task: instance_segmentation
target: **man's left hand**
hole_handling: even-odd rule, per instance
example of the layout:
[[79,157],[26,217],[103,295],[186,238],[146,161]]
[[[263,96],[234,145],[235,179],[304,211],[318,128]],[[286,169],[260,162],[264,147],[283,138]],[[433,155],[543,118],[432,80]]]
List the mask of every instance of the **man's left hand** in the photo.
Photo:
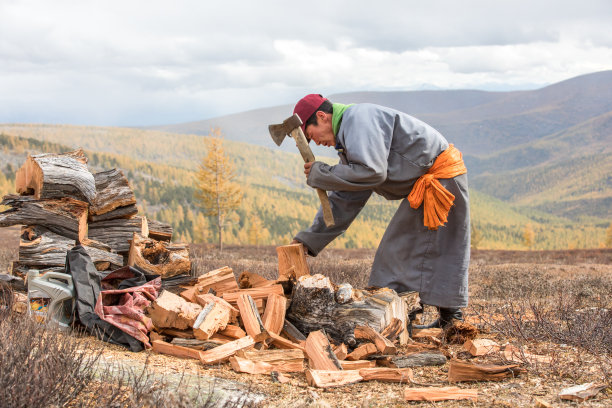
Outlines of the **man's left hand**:
[[307,178],[309,174],[312,166],[314,162],[308,162],[304,164],[304,174],[305,174]]

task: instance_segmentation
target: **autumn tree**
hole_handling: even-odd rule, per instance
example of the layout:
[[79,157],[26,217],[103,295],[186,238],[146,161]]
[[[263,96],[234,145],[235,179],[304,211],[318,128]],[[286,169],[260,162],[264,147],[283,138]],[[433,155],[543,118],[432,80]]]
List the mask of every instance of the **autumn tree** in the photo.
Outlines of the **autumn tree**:
[[531,225],[531,224],[528,223],[525,227],[523,234],[523,242],[525,246],[529,249],[533,247],[535,239],[535,233]]
[[247,231],[248,241],[250,245],[255,245],[259,246],[264,238],[266,232],[267,232],[263,226],[261,220],[257,217],[252,214],[249,220],[249,226]]
[[211,134],[205,139],[207,150],[207,154],[203,159],[198,171],[197,180],[197,189],[195,196],[200,202],[205,214],[212,217],[216,220],[216,225],[218,233],[218,240],[219,250],[222,251],[223,247],[223,230],[225,226],[228,215],[239,206],[242,199],[242,192],[239,184],[234,181],[235,177],[234,168],[229,158],[225,153],[223,147],[223,141],[219,128],[212,130]]
[[612,248],[612,221],[606,232],[606,247],[611,248]]
[[482,235],[479,229],[477,229],[474,223],[471,223],[471,248],[475,250],[477,250],[479,246],[482,239]]

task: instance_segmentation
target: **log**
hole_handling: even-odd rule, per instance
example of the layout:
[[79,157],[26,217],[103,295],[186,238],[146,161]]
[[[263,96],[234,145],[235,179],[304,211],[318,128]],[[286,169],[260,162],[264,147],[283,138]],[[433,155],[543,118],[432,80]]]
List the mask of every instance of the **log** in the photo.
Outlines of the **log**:
[[10,273],[14,276],[21,278],[22,280],[26,278],[28,271],[33,269],[38,271],[39,275],[41,276],[48,272],[56,272],[65,273],[65,266],[43,266],[23,265],[17,261],[13,261],[10,269]]
[[348,354],[347,346],[343,343],[340,344],[340,345],[334,348],[334,353],[338,359],[339,360],[345,360]]
[[248,334],[238,326],[234,325],[228,324],[225,329],[222,330],[218,332],[219,334],[235,339],[241,338],[246,336]]
[[463,344],[463,348],[467,351],[473,356],[483,356],[500,350],[500,345],[496,342],[492,340],[488,339],[476,339],[472,340],[468,340]]
[[276,248],[278,256],[278,273],[279,271],[278,280],[281,281],[288,281],[292,279],[296,279],[302,276],[310,274],[305,251],[303,244],[289,244],[291,245],[280,246]]
[[144,237],[148,235],[148,226],[146,218],[137,216],[129,219],[116,219],[94,222],[89,222],[89,233],[88,237],[97,241],[106,243],[116,252],[121,254],[130,252],[130,242],[133,238],[134,232]]
[[446,356],[440,353],[424,352],[418,352],[418,353],[406,355],[407,356],[395,356],[391,358],[392,364],[399,368],[429,366],[444,365],[447,361]]
[[310,362],[310,368],[317,370],[342,370],[342,367],[339,361],[336,357],[326,336],[322,331],[314,331],[308,335],[305,345],[305,350]]
[[357,370],[367,368],[372,368],[376,366],[376,361],[364,360],[357,360],[351,361],[345,360],[340,362],[343,370]]
[[134,232],[129,252],[128,265],[138,267],[150,274],[160,275],[162,279],[168,278],[179,275],[189,275],[191,271],[191,265],[190,255],[187,247],[183,245],[178,245],[142,237],[139,233]]
[[172,240],[173,230],[172,226],[170,224],[164,223],[160,221],[154,220],[147,220],[148,222],[149,233],[148,237],[160,241],[164,241],[169,242]]
[[93,175],[95,182],[95,188],[97,193],[95,197],[92,201],[89,210],[90,217],[106,214],[116,209],[128,207],[135,208],[136,200],[135,196],[130,186],[128,181],[121,170],[115,169],[100,172]]
[[125,218],[132,218],[138,213],[138,209],[136,205],[128,205],[130,206],[119,207],[109,212],[99,215],[95,215],[89,214],[88,218],[90,222],[97,222]]
[[[192,339],[179,338],[175,338],[171,340],[171,344],[179,346],[191,348],[197,350],[201,350],[205,351],[219,346],[226,343],[224,340],[223,342],[213,339],[204,340]],[[195,358],[199,358],[199,356]]]
[[202,310],[201,306],[193,303],[189,303],[180,297],[168,291],[163,291],[157,299],[148,306],[147,311],[148,316],[152,319],[153,325],[157,328],[172,328],[182,330],[192,328],[198,316]]
[[403,383],[410,383],[413,379],[413,371],[409,368],[391,368],[377,367],[375,368],[364,368],[359,370],[359,374],[362,376],[364,381],[373,381],[373,380],[382,382]]
[[364,343],[358,347],[349,354],[347,355],[346,360],[352,361],[361,360],[371,355],[378,353],[378,349],[376,347],[373,343]]
[[198,277],[196,285],[188,288],[180,294],[182,297],[191,302],[197,302],[196,295],[208,293],[212,289],[218,297],[222,297],[224,292],[239,289],[232,269],[226,266],[206,273]]
[[225,328],[229,322],[231,312],[229,308],[218,302],[211,301],[211,302],[205,305],[193,325],[194,335],[196,339],[205,340],[209,339],[212,335]]
[[200,355],[200,351],[187,347],[180,346],[171,344],[160,340],[156,340],[152,342],[153,351],[159,353],[171,355],[176,357],[187,358],[199,359]]
[[206,365],[222,362],[227,360],[238,351],[244,349],[253,347],[255,344],[255,339],[249,335],[233,341],[200,353],[199,357],[201,362]]
[[12,207],[0,213],[0,227],[5,227],[15,225],[40,225],[57,234],[80,242],[88,236],[87,213],[88,203],[70,198],[50,199],[37,200],[30,196],[26,196],[6,195],[0,204],[5,206]]
[[461,389],[457,387],[433,387],[413,388],[407,387],[404,392],[404,399],[407,401],[434,401],[457,400],[461,400],[468,399],[476,402],[478,398],[478,390],[466,389]]
[[397,349],[390,340],[383,336],[379,333],[375,331],[369,326],[356,326],[355,328],[354,335],[356,339],[367,340],[371,341],[382,354],[387,355],[392,355],[397,353]]
[[237,356],[254,361],[260,361],[276,365],[291,362],[303,363],[306,354],[301,350],[295,349],[279,349],[277,350],[241,350],[236,353]]
[[[19,250],[19,260],[20,264],[28,266],[64,266],[67,252],[75,246],[75,240],[56,234],[41,226],[22,226]],[[123,257],[117,254],[99,248],[104,248],[93,240],[84,239],[82,243],[83,247],[88,254],[98,270],[105,270],[109,268],[117,269],[123,266]]]
[[16,190],[18,194],[33,196],[36,200],[51,199],[58,199],[67,197],[88,203],[92,203],[96,196],[96,189],[94,177],[87,168],[87,160],[82,149],[62,154],[46,153],[27,157],[26,161],[16,173]]
[[448,381],[451,382],[478,381],[500,381],[507,378],[512,378],[526,371],[517,365],[484,365],[472,364],[454,359],[450,361],[448,372]]
[[348,370],[344,371],[308,369],[306,372],[306,377],[308,385],[313,387],[326,388],[341,386],[356,383],[362,381],[363,379],[359,374],[359,370]]
[[264,314],[262,319],[264,328],[269,332],[272,332],[279,335],[284,325],[287,300],[285,296],[272,293],[267,298]]
[[352,347],[356,345],[354,330],[357,325],[369,326],[376,331],[383,330],[395,317],[405,323],[407,317],[405,303],[392,289],[384,288],[370,291],[353,290],[353,298],[350,302],[341,304],[336,301],[335,292],[335,285],[325,276],[319,274],[300,277],[295,286],[290,307],[287,312],[287,318],[303,333],[309,333],[323,328],[337,343],[344,343]]

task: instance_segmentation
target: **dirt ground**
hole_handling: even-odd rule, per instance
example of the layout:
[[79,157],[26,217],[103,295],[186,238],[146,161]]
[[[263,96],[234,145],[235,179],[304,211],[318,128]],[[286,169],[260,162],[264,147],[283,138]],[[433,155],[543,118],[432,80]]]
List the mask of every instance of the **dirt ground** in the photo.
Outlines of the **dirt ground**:
[[[539,301],[546,298],[552,308],[564,298],[580,299],[581,310],[595,309],[609,313],[612,308],[612,249],[563,251],[473,251],[470,269],[470,287],[471,305],[465,310],[466,320],[480,329],[479,337],[494,339],[501,344],[509,343],[533,354],[551,356],[551,363],[522,363],[527,372],[516,377],[497,382],[477,382],[452,384],[462,388],[479,390],[478,401],[405,402],[402,393],[411,384],[390,384],[373,381],[329,389],[319,389],[307,386],[304,373],[292,373],[288,384],[280,384],[267,375],[236,374],[227,364],[204,366],[196,360],[181,359],[146,351],[137,353],[90,338],[92,348],[103,347],[105,359],[120,360],[123,364],[146,365],[152,371],[168,375],[182,373],[209,379],[213,377],[242,383],[256,395],[266,395],[262,406],[277,407],[392,407],[405,405],[451,407],[534,407],[541,402],[556,406],[612,407],[612,355],[609,344],[599,344],[610,339],[610,326],[590,332],[602,337],[599,343],[572,344],[572,331],[566,337],[538,335],[525,331],[528,326],[496,325],[499,321],[511,322],[516,315],[507,310],[524,305],[545,305]],[[276,271],[276,253],[273,247],[226,247],[222,254],[212,247],[193,245],[192,252],[195,269],[199,274],[226,265],[232,267],[236,274],[246,270],[272,279]],[[311,273],[324,273],[336,283],[348,282],[357,287],[365,287],[374,250],[326,250],[318,258],[309,258]],[[580,403],[559,400],[558,393],[565,388],[588,382],[606,384],[606,388],[588,401]],[[0,229],[0,273],[5,273],[10,264],[17,256],[18,229]],[[421,384],[447,386],[448,363],[442,366],[414,368],[414,381]],[[444,343],[442,348],[449,356],[480,363],[502,363],[499,355],[470,358],[461,345]],[[524,317],[541,309],[533,308],[517,311]],[[579,290],[578,294],[564,292],[569,287]],[[425,319],[433,316],[433,310],[428,307]]]

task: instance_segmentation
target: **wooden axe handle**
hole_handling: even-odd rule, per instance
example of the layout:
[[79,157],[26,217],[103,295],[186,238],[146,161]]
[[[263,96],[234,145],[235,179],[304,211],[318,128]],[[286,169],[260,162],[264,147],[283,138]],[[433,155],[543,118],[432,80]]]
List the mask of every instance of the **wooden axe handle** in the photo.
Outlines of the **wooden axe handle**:
[[[315,158],[303,133],[301,127],[296,127],[290,134],[296,142],[297,147],[305,162],[314,162]],[[316,188],[321,204],[325,223],[327,227],[335,226],[333,215],[327,194],[323,189]]]

